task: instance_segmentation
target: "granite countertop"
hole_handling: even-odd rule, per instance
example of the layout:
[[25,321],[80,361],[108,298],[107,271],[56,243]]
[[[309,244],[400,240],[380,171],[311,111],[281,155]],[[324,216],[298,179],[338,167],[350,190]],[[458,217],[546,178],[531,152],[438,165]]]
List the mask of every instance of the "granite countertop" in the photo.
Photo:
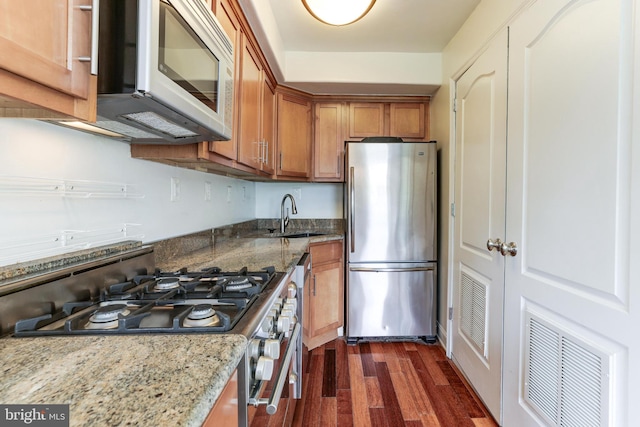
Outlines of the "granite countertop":
[[130,425],[153,426],[201,426],[246,349],[246,338],[240,335],[171,334],[167,335],[104,336],[21,338],[7,338],[0,340],[0,363],[2,371],[0,402],[4,404],[70,404],[70,426],[98,425],[103,426]]
[[[71,426],[91,425],[200,426],[206,417],[246,350],[247,340],[243,335],[168,334],[163,335],[89,336],[22,338],[0,338],[0,364],[3,368],[0,383],[0,404],[70,404]],[[186,266],[191,271],[214,266],[231,271],[244,267],[255,272],[270,265],[280,272],[291,272],[310,244],[345,238],[341,229],[330,225],[322,229],[323,235],[306,238],[286,238],[275,233],[267,236],[262,223],[257,228],[255,220],[248,227],[244,224],[218,230],[210,230],[153,243],[156,266],[166,271],[176,271]],[[10,279],[46,273],[63,265],[73,264],[91,258],[91,250],[79,256],[73,254],[50,260],[19,265],[14,273],[8,267],[0,278]],[[127,242],[92,251],[96,258],[140,247],[140,243]],[[308,231],[315,231],[316,223],[300,223]],[[293,227],[289,233],[302,231]]]
[[[156,266],[166,271],[176,271],[183,267],[194,270],[215,266],[228,271],[236,271],[246,266],[249,271],[257,271],[265,267],[272,266],[279,272],[291,272],[310,244],[333,240],[344,239],[342,220],[293,220],[286,233],[279,233],[274,230],[279,225],[273,220],[255,220],[216,229],[165,240],[154,244]],[[321,232],[321,235],[309,237],[290,238],[285,235],[302,232]]]
[[257,271],[268,266],[273,266],[278,272],[287,272],[295,265],[305,251],[309,243],[308,239],[253,238],[237,238],[217,241],[212,245],[190,252],[178,253],[166,258],[159,257],[156,253],[156,266],[163,270],[170,271],[176,271],[185,266],[190,270],[198,270],[208,267],[218,267],[226,271],[236,271],[246,266],[249,271]]

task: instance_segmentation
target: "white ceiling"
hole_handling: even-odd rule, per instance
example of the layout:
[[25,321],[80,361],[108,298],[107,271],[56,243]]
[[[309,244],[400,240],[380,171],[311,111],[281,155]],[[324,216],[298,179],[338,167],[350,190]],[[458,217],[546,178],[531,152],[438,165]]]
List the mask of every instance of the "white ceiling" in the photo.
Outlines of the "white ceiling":
[[[308,13],[300,0],[240,0],[241,5],[279,82],[314,93],[372,94],[371,90],[379,94],[431,94],[441,83],[441,52],[481,0],[378,0],[368,14],[355,24],[339,27],[327,25],[318,21]],[[376,66],[391,61],[401,67],[415,68],[414,72],[398,72],[397,68]]]

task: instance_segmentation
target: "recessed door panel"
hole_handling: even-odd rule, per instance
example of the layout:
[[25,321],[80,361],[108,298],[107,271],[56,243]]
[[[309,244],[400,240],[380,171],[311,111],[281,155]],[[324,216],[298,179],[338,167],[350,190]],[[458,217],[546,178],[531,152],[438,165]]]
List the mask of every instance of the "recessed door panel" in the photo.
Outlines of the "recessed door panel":
[[[602,379],[608,392],[590,406],[591,419],[605,414],[598,425],[619,426],[631,425],[640,415],[637,405],[629,404],[640,398],[640,372],[625,360],[637,360],[640,350],[640,335],[630,332],[640,321],[636,288],[639,266],[634,257],[634,242],[639,242],[640,218],[638,199],[640,157],[634,148],[640,145],[639,112],[635,106],[640,105],[638,62],[640,34],[638,24],[640,18],[633,0],[550,1],[542,0],[535,3],[510,27],[506,239],[517,244],[517,256],[505,258],[505,341],[520,345],[504,347],[504,425],[584,425],[585,411],[573,411],[566,402],[585,402],[581,394],[590,388],[586,362],[606,343],[602,366],[607,371]],[[535,388],[557,389],[557,379],[531,370],[531,362],[539,359],[536,349],[551,348],[553,336],[568,343],[559,349],[558,357],[568,357],[561,380],[578,386],[566,386],[549,405],[559,408],[558,419],[553,411],[542,410],[541,401],[531,398],[531,374],[536,380]],[[530,306],[554,321],[541,329],[537,317],[527,314]],[[585,355],[585,360],[578,362],[573,355]],[[570,377],[579,368],[580,377]]]
[[456,117],[456,157],[454,255],[452,337],[452,356],[494,417],[499,421],[501,416],[502,320],[504,284],[504,257],[497,251],[488,251],[487,240],[504,239],[505,231],[506,123],[507,83],[507,34],[505,30],[476,61],[457,82],[456,89],[457,108]]

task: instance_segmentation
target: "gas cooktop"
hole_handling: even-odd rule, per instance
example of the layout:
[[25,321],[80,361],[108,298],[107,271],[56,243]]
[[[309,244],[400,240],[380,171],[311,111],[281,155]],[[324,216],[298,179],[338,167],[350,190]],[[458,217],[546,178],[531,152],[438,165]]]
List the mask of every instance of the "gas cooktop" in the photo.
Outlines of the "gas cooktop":
[[273,283],[277,284],[275,268],[269,267],[251,273],[245,268],[238,271],[223,271],[219,268],[213,267],[194,272],[185,269],[175,272],[164,272],[157,269],[153,274],[136,275],[132,279],[117,283],[101,289],[99,297],[82,301],[72,301],[64,302],[61,309],[55,312],[16,321],[14,336],[113,334],[226,332],[231,331],[265,289]]

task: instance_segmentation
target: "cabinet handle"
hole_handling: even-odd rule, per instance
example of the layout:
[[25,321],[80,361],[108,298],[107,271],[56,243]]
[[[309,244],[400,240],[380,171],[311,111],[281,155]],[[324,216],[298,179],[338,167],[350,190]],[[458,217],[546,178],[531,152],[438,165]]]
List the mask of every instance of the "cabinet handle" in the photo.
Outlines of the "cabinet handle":
[[98,75],[98,65],[97,61],[98,55],[99,21],[99,0],[92,0],[92,5],[83,5],[79,6],[80,10],[85,11],[91,11],[91,51],[89,57],[80,57],[77,59],[81,62],[90,62],[90,71],[92,75]]
[[316,276],[314,273],[313,278],[313,296],[316,296]]
[[265,164],[269,164],[268,158],[269,148],[269,143],[270,142],[266,141],[264,143],[265,150],[264,161]]
[[337,154],[337,169],[336,171],[338,176],[342,175],[340,173],[340,154]]
[[282,150],[279,154],[279,161],[280,165],[279,168],[281,172],[282,170],[282,164],[283,158],[282,160],[283,155],[282,154]]

